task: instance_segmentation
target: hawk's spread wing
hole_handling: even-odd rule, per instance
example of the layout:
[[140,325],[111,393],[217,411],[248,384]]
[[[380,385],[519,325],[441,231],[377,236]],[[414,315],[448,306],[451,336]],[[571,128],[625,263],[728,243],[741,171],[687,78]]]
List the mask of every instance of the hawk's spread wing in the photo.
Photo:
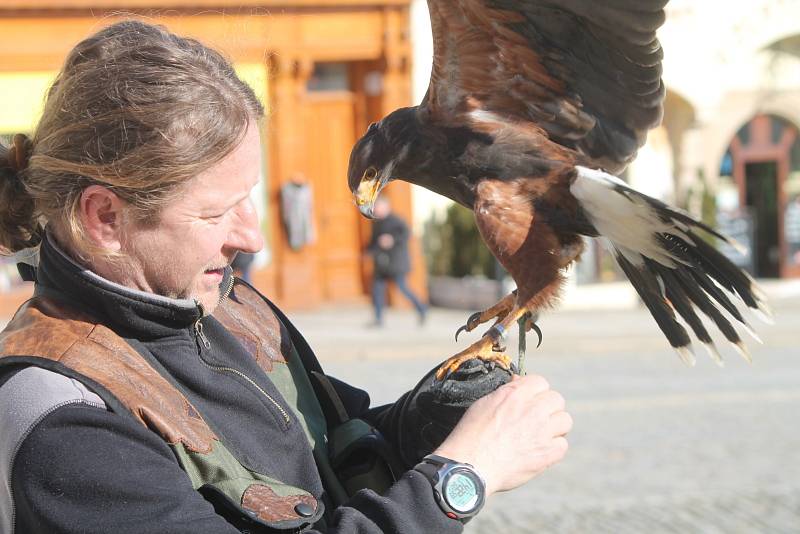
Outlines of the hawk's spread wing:
[[434,62],[429,89],[422,106],[436,122],[458,125],[497,115],[504,121],[532,122],[544,130],[552,140],[583,154],[595,164],[618,173],[632,160],[645,139],[647,130],[660,122],[665,89],[661,79],[662,50],[654,32],[664,22],[663,0],[428,0],[434,43]]

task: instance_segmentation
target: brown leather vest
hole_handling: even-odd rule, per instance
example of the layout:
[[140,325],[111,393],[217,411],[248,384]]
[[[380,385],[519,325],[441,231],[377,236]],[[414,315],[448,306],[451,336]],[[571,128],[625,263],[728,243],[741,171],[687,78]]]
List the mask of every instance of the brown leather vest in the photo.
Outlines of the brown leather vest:
[[[22,306],[0,335],[0,365],[18,363],[38,365],[55,370],[67,368],[94,390],[97,384],[106,389],[95,391],[105,400],[119,403],[144,425],[159,435],[171,446],[183,468],[189,475],[196,489],[210,486],[241,507],[244,517],[277,530],[299,531],[309,527],[322,516],[324,506],[307,491],[289,486],[268,476],[250,471],[241,465],[224,446],[186,397],[150,366],[146,360],[118,335],[88,315],[78,312],[65,303],[37,295]],[[291,354],[292,348],[288,335],[281,335],[281,323],[260,295],[246,284],[237,283],[233,294],[219,306],[214,315],[241,343],[265,372],[272,373],[277,365],[286,367],[285,354]]]

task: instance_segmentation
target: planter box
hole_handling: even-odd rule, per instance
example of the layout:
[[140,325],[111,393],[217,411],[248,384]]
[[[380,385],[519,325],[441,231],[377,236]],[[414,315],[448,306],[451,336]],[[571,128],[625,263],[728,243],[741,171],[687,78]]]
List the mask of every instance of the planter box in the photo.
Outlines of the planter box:
[[511,291],[513,287],[508,287],[508,282],[501,282],[483,277],[465,277],[461,278],[437,276],[430,276],[429,281],[429,298],[431,305],[441,307],[476,311],[489,307]]
[[[469,277],[459,278],[430,276],[429,281],[429,297],[431,305],[446,308],[478,311],[487,308],[512,291],[515,286],[512,279],[508,278],[501,282],[481,277]],[[556,308],[567,310],[633,309],[641,305],[639,298],[632,286],[626,281],[589,284],[577,284],[573,271],[562,289]]]

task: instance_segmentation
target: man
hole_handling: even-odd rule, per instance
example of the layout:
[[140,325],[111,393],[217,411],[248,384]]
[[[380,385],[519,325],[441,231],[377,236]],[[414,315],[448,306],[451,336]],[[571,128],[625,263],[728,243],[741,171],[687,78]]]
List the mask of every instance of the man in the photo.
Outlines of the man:
[[[255,253],[263,244],[249,194],[261,171],[260,104],[222,56],[197,42],[144,23],[129,21],[108,27],[75,46],[51,90],[33,139],[15,136],[10,147],[0,147],[0,247],[28,261],[20,270],[35,281],[35,295],[15,315],[0,337],[0,533],[80,533],[391,532],[461,532],[462,521],[478,510],[485,497],[520,485],[563,457],[571,422],[562,398],[540,377],[518,378],[473,403],[456,425],[428,416],[413,392],[391,406],[369,409],[367,394],[324,375],[305,341],[282,313],[249,285],[231,277],[229,264],[238,252]],[[359,483],[358,457],[371,452],[393,465],[396,481],[379,494]],[[423,439],[420,423],[447,431],[444,440]],[[393,462],[378,430],[403,460]],[[339,450],[340,443],[361,447],[355,456]],[[355,421],[367,429],[350,440]],[[434,446],[436,455],[414,466]]]
[[409,228],[403,220],[392,212],[388,199],[379,196],[375,204],[371,238],[367,248],[368,253],[373,256],[373,275],[372,298],[374,317],[373,326],[383,326],[383,311],[385,304],[387,281],[393,281],[406,298],[412,303],[417,312],[420,324],[424,323],[426,316],[426,307],[406,284],[406,277],[410,270],[410,261],[408,248]]

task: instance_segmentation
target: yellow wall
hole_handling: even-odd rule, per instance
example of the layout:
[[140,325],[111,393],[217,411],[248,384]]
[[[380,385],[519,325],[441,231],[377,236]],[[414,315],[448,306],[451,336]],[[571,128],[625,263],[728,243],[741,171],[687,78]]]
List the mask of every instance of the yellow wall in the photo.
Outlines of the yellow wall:
[[[0,134],[32,133],[35,125],[42,111],[47,90],[55,77],[57,72],[47,71],[41,72],[0,72]],[[236,71],[243,80],[251,86],[262,103],[266,107],[268,102],[267,95],[268,85],[267,69],[265,65],[256,63],[244,63],[236,65]]]
[[0,134],[26,133],[32,132],[35,123],[42,111],[46,92],[55,77],[55,72],[9,72],[0,74],[0,126]]
[[266,110],[268,106],[268,73],[266,65],[259,63],[242,63],[235,65],[235,69],[239,77],[252,88]]

